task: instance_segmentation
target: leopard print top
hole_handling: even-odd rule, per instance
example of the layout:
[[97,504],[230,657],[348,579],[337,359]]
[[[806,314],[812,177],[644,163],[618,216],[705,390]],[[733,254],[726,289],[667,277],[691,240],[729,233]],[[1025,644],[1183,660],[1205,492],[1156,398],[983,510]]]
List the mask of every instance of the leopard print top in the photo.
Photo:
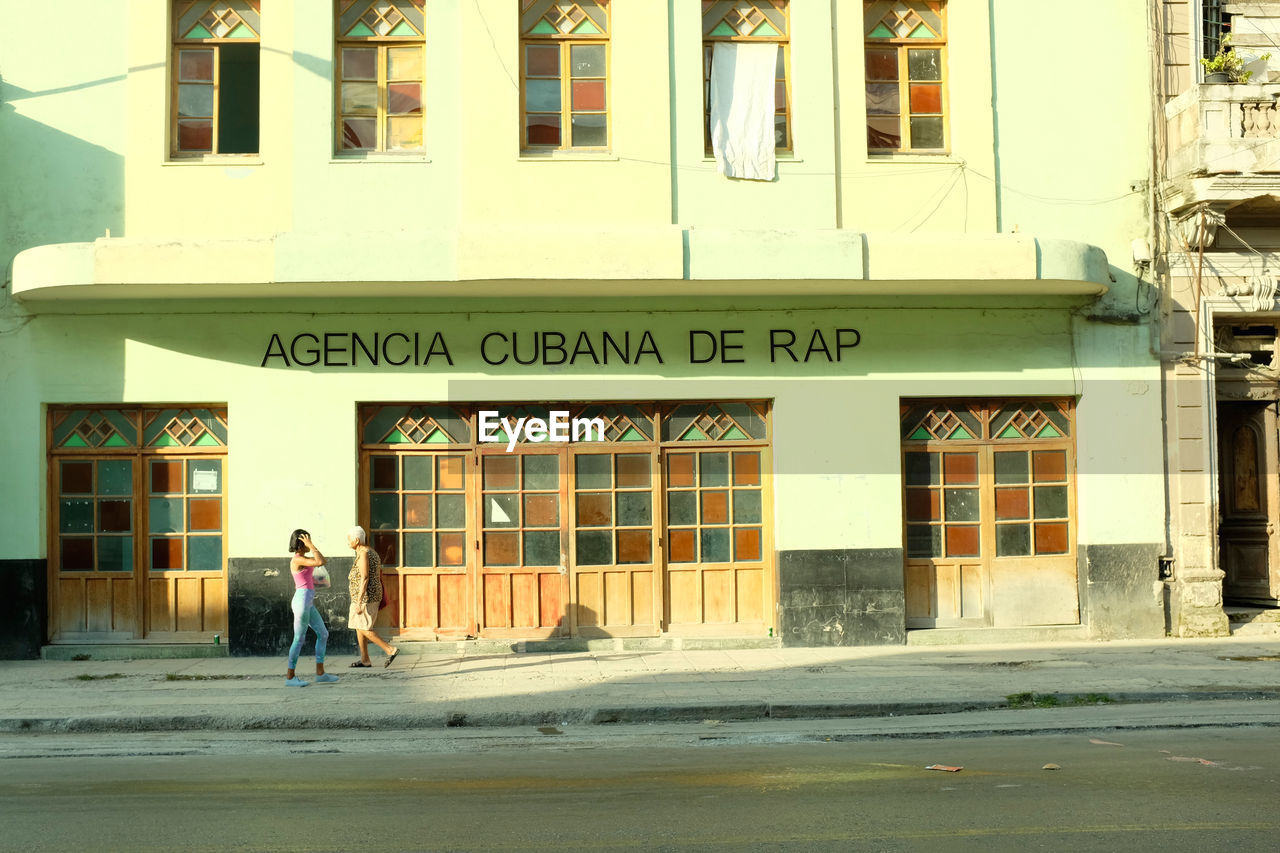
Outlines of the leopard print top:
[[[362,545],[367,556],[369,575],[365,598],[366,603],[376,604],[381,601],[382,593],[381,562],[377,553],[371,548]],[[358,565],[358,552],[349,571],[349,595],[353,601],[358,597],[361,583]]]

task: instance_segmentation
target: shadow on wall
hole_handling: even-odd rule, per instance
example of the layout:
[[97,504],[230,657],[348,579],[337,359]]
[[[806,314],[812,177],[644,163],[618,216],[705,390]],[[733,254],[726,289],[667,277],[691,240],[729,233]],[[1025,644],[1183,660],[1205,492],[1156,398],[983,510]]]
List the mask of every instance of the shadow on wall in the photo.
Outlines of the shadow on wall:
[[[25,90],[6,82],[0,75],[0,151],[4,151],[3,190],[0,199],[0,266],[9,271],[14,255],[31,247],[58,243],[90,241],[104,235],[107,228],[117,237],[124,232],[124,156],[24,116],[21,102],[52,94]],[[88,88],[98,84],[90,81],[77,88]]]

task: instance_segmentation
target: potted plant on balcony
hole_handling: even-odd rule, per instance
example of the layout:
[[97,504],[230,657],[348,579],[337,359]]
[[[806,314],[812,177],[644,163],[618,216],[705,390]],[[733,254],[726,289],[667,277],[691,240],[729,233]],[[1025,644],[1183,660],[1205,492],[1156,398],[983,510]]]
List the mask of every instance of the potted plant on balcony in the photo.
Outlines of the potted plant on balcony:
[[[1245,69],[1245,61],[1236,53],[1231,41],[1231,34],[1226,34],[1221,40],[1215,56],[1211,58],[1201,58],[1200,61],[1205,70],[1205,83],[1247,83],[1254,72]],[[1270,54],[1263,54],[1256,59],[1265,60],[1270,59]]]

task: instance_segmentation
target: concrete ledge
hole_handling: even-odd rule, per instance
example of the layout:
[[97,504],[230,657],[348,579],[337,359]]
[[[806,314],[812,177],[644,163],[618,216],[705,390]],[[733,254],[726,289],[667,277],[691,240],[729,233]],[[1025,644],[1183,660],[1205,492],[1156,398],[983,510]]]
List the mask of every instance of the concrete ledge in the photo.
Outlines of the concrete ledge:
[[1086,641],[1091,638],[1089,626],[1082,625],[1054,626],[1007,628],[952,628],[908,629],[906,643],[910,646],[1017,644],[1026,644]]
[[161,644],[139,643],[134,644],[70,645],[46,645],[41,648],[41,659],[61,661],[87,660],[179,659],[200,658],[229,658],[229,646],[222,644]]

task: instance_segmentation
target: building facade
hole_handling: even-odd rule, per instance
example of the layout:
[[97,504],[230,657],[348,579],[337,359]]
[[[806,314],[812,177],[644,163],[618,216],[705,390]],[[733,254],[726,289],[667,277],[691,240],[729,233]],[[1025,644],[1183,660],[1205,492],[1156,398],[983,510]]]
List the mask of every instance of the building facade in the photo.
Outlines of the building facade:
[[[11,602],[9,657],[75,644],[228,644],[232,654],[279,654],[289,638],[286,536],[305,526],[345,576],[343,533],[355,522],[369,529],[394,600],[380,629],[401,638],[737,638],[788,645],[890,644],[1015,636],[1101,638],[1163,635],[1166,539],[1157,317],[1146,267],[1132,264],[1132,241],[1149,238],[1150,110],[1146,11],[1093,0],[1045,10],[1022,1],[696,2],[501,0],[55,1],[4,7],[0,38],[0,141],[6,148],[0,251],[9,270],[0,319],[6,405],[0,412],[0,488],[15,499],[0,517],[0,575]],[[1084,40],[1134,66],[1103,91],[1049,70]],[[49,15],[84,16],[93,8],[92,33],[74,27],[60,62],[26,34]],[[346,632],[342,583],[319,598],[338,637]]]
[[[1279,364],[1274,360],[1280,306],[1275,303],[1275,255],[1280,246],[1280,204],[1276,174],[1280,158],[1274,101],[1280,90],[1280,3],[1229,4],[1215,0],[1182,0],[1158,4],[1154,11],[1162,38],[1156,154],[1160,172],[1156,196],[1157,270],[1164,294],[1162,343],[1170,485],[1171,579],[1169,588],[1171,631],[1179,636],[1218,636],[1230,630],[1226,607],[1280,604],[1280,558],[1276,404]],[[1225,81],[1217,82],[1203,61],[1225,54],[1239,59]]]

